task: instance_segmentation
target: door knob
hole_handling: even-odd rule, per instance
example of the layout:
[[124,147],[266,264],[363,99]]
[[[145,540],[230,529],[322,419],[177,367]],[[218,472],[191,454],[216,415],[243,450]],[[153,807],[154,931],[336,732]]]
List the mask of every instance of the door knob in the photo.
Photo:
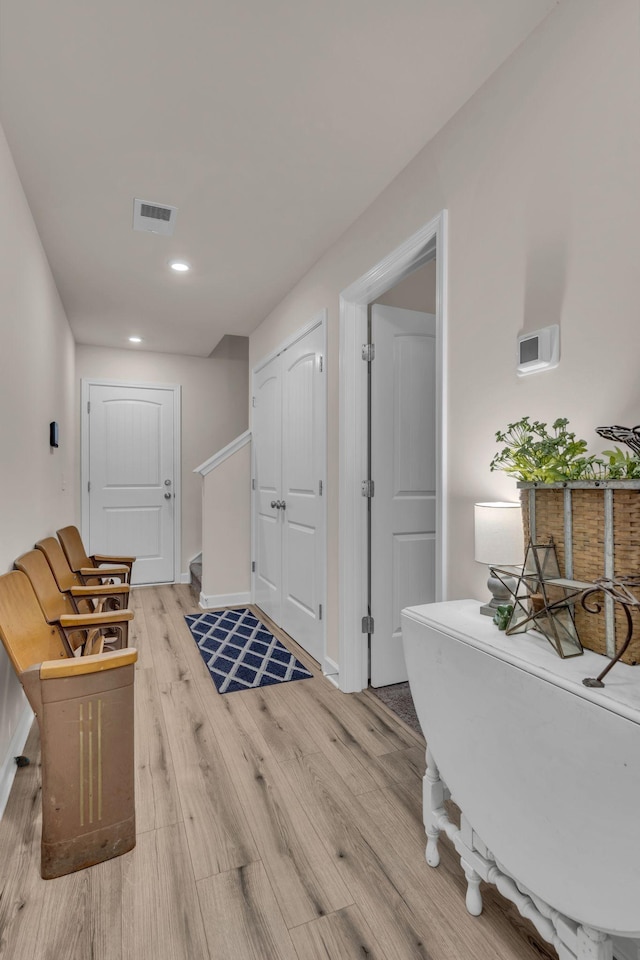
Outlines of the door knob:
[[283,500],[281,500],[280,503],[280,508],[284,510],[286,509],[286,502]]
[[276,500],[272,500],[270,506],[275,509],[279,508],[279,505],[277,501]]
[[164,497],[166,500],[170,500],[172,498],[172,494],[169,492],[165,492]]
[[170,486],[172,482],[171,479],[167,479],[164,481],[164,485],[166,486]]

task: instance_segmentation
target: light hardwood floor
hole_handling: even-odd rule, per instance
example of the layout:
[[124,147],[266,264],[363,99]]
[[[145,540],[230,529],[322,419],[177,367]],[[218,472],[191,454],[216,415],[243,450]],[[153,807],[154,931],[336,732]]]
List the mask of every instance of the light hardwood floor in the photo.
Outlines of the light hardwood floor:
[[136,680],[137,846],[131,853],[68,877],[43,882],[39,875],[40,808],[39,747],[35,724],[26,749],[33,764],[19,770],[0,829],[0,957],[15,960],[345,960],[458,960],[462,958],[512,960],[552,958],[556,955],[493,889],[486,889],[484,915],[472,919],[464,907],[465,881],[456,856],[446,838],[441,844],[442,863],[436,871],[425,865],[420,783],[424,768],[424,741],[401,723],[371,694],[342,695],[288,638],[283,639],[314,672],[314,678],[221,696],[216,692],[182,617],[197,610],[187,586],[134,589],[131,643],[140,650]]

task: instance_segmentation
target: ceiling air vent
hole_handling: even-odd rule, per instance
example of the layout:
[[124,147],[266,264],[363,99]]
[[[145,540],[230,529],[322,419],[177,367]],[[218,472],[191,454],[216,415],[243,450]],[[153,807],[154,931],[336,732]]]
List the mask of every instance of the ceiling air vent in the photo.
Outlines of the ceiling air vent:
[[134,199],[133,230],[148,232],[169,236],[173,234],[177,212],[177,208],[169,205]]

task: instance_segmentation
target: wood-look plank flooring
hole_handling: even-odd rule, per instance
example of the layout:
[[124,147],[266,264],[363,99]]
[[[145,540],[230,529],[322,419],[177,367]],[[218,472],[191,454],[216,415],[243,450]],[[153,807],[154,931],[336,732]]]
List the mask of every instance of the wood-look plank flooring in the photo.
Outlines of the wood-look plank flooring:
[[553,960],[555,953],[493,888],[484,889],[484,915],[472,919],[464,907],[465,880],[454,850],[446,839],[441,840],[441,866],[435,871],[425,864],[421,793],[425,743],[370,694],[343,695],[320,675],[317,665],[286,637],[282,639],[314,673],[314,678],[221,696],[217,693],[182,617],[197,610],[188,587],[176,585],[133,590],[130,643],[139,649],[136,679],[136,779],[137,845],[133,852],[90,869],[48,882],[40,878],[40,804],[39,737],[35,724],[25,751],[32,765],[19,769],[0,829],[0,957],[12,960],[304,960],[495,960]]

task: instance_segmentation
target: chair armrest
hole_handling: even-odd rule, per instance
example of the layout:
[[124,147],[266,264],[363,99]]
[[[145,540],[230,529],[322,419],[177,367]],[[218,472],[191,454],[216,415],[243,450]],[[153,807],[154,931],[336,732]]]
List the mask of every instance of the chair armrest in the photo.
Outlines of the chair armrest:
[[90,558],[97,564],[103,563],[108,564],[125,565],[130,566],[135,562],[136,558],[134,557],[120,556],[95,554]]
[[69,591],[73,597],[84,598],[117,596],[129,593],[130,589],[129,584],[94,584],[96,585],[76,586],[71,587]]
[[131,610],[119,610],[106,612],[89,614],[67,614],[60,617],[59,622],[61,627],[65,630],[69,630],[87,628],[120,624],[133,619],[134,615]]
[[125,649],[77,658],[45,661],[40,665],[40,679],[58,679],[100,672],[118,668],[132,664],[137,661],[137,651],[134,647]]
[[82,577],[105,577],[115,575],[125,575],[129,573],[131,567],[124,565],[115,565],[107,567],[89,567],[81,568],[79,572]]

